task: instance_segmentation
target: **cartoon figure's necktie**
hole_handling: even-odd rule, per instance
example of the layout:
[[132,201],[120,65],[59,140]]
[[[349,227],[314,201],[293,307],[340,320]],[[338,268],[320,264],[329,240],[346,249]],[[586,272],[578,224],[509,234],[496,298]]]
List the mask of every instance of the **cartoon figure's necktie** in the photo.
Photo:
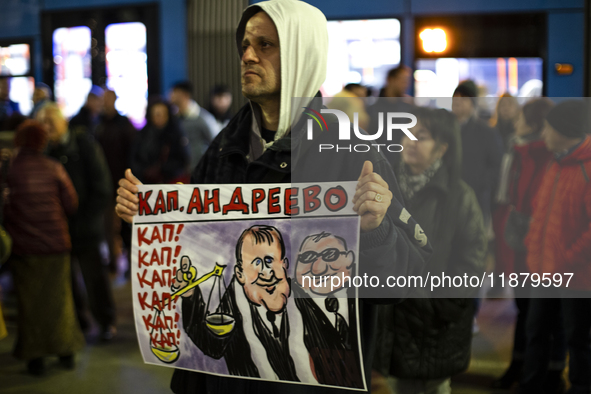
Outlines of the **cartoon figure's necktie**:
[[273,335],[275,338],[279,338],[279,332],[278,328],[275,323],[276,317],[275,313],[271,312],[272,311],[267,311],[266,314],[267,318],[271,324],[273,328]]
[[325,306],[328,311],[334,313],[336,318],[335,322],[335,326],[340,336],[343,343],[346,344],[348,340],[348,325],[344,318],[338,311],[339,307],[339,302],[334,296],[330,296],[325,299]]

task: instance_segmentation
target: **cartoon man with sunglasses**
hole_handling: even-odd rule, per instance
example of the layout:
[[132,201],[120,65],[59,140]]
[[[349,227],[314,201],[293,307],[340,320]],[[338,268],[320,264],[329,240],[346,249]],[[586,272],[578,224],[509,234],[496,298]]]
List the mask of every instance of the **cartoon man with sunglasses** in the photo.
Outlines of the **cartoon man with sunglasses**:
[[307,236],[302,242],[298,253],[295,271],[295,281],[292,285],[296,305],[302,315],[304,326],[304,343],[309,353],[313,370],[319,383],[330,385],[345,385],[351,387],[362,387],[363,382],[361,373],[354,298],[347,298],[348,287],[333,288],[331,278],[335,275],[342,279],[343,275],[350,278],[353,273],[356,253],[348,249],[344,239],[326,232],[320,233]]

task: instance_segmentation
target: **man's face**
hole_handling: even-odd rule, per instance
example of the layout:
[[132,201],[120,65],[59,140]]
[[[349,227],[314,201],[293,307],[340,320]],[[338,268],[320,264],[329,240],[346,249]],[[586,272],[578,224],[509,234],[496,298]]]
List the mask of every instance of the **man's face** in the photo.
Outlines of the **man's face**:
[[454,94],[452,102],[452,112],[458,119],[463,120],[470,117],[474,109],[472,99],[468,97],[464,97],[458,94]]
[[275,237],[273,243],[269,245],[267,242],[255,243],[255,238],[250,234],[244,237],[242,248],[242,263],[240,268],[237,264],[235,270],[236,277],[238,281],[243,287],[245,294],[250,301],[257,305],[264,305],[269,311],[278,312],[282,310],[287,302],[288,297],[290,293],[290,285],[287,277],[288,259],[281,259],[281,250],[279,242]]
[[89,94],[87,100],[87,105],[91,112],[96,115],[101,113],[103,109],[104,104],[104,100],[103,96],[98,96],[93,94]]
[[43,87],[35,87],[32,99],[34,104],[38,103],[38,102],[47,98],[49,98],[49,93],[47,89]]
[[405,70],[399,72],[396,76],[387,80],[388,85],[390,85],[395,95],[400,97],[404,95],[408,89],[410,85],[410,77],[411,75],[409,71]]
[[355,86],[351,88],[351,92],[358,97],[363,98],[367,97],[367,88],[363,86]]
[[[345,249],[343,243],[337,238],[331,235],[322,239],[316,243],[313,238],[307,239],[301,248],[296,265],[296,280],[304,289],[311,290],[314,294],[326,295],[339,289],[331,289],[331,277],[336,275],[340,279],[344,276],[351,276],[354,260],[354,253]],[[304,276],[310,277],[311,279],[302,280]],[[326,283],[323,279],[327,277]]]
[[249,19],[246,25],[242,46],[243,53],[241,65],[242,83],[242,92],[245,97],[253,101],[258,103],[279,98],[281,86],[280,54],[279,39],[276,27],[270,17],[265,12],[259,12]]
[[225,114],[231,106],[232,102],[232,95],[229,93],[222,93],[224,94],[219,94],[212,97],[211,103],[216,112],[220,114]]
[[150,117],[153,124],[157,129],[162,129],[168,124],[169,120],[168,108],[163,104],[159,103],[152,106],[151,109]]
[[180,89],[176,89],[174,88],[170,90],[169,95],[169,100],[172,104],[178,108],[183,107],[183,103],[189,100],[190,100],[190,98],[188,94]]
[[54,143],[59,141],[67,131],[68,126],[66,120],[58,115],[55,110],[47,109],[39,112],[37,116],[37,120],[41,123],[48,132],[49,140]]
[[104,95],[104,113],[109,116],[114,116],[117,112],[115,106],[115,104],[117,97],[114,91],[107,90]]

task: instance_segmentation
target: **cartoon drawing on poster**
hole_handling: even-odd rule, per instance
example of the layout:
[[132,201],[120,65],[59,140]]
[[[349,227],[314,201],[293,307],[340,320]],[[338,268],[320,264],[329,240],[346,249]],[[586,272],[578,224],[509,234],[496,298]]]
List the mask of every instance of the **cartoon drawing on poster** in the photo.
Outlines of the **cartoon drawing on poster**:
[[298,185],[153,185],[140,187],[140,211],[134,220],[132,258],[134,309],[139,344],[145,362],[213,374],[296,383],[366,390],[359,336],[358,308],[355,290],[344,278],[356,276],[359,238],[359,221],[349,197],[354,195],[355,181],[338,184]]

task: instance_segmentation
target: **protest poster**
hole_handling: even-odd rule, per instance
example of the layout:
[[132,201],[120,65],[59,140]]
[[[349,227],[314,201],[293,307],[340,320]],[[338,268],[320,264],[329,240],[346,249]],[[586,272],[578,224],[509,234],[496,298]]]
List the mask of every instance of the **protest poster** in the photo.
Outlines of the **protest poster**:
[[359,218],[352,208],[356,182],[310,184],[186,185],[144,185],[139,187],[139,213],[134,217],[132,252],[132,287],[136,328],[143,359],[147,363],[219,375],[303,384],[366,390],[360,339],[357,289],[344,286],[344,278],[357,275],[359,250]]

